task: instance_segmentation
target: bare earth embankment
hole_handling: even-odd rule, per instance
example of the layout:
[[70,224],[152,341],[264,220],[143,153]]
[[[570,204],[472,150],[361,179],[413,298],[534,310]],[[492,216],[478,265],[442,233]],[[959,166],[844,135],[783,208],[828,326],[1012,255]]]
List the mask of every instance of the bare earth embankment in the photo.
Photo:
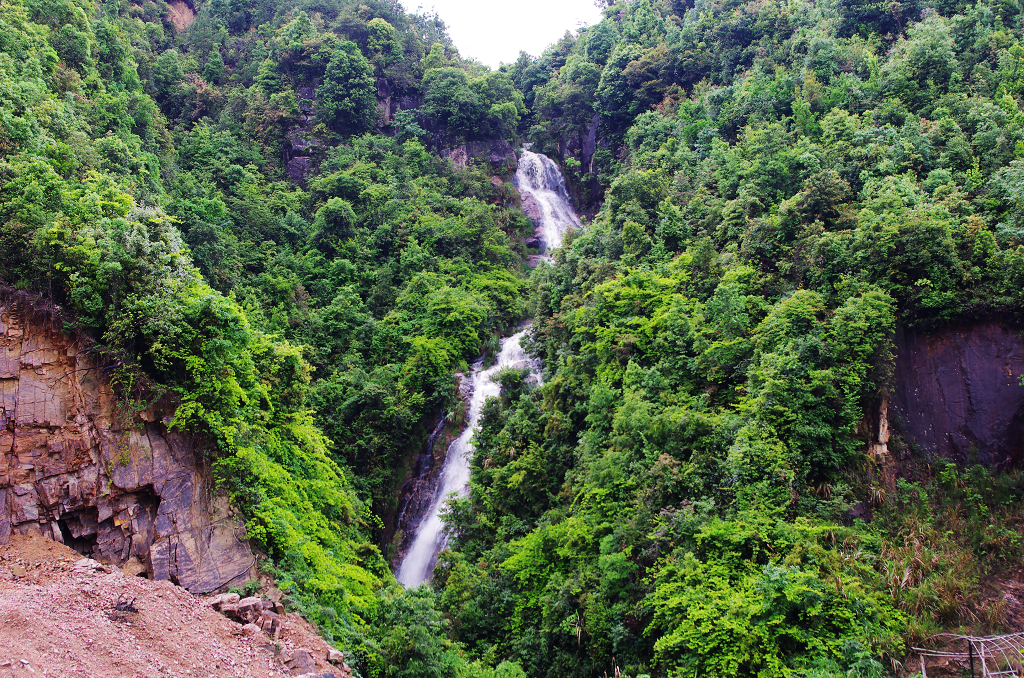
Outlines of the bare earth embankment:
[[280,614],[280,633],[276,640],[242,625],[213,610],[206,601],[169,582],[128,576],[115,568],[100,566],[61,544],[43,538],[14,536],[9,544],[0,548],[0,678],[36,676],[72,678],[187,678],[204,677],[274,678],[286,676],[348,676],[348,672],[326,662],[330,648],[303,619],[293,614]]

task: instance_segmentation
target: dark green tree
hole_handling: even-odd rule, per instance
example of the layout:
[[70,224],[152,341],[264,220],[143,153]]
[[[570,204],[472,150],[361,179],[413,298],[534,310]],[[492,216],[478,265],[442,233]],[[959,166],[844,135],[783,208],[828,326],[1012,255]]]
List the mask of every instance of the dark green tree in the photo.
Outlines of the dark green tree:
[[345,134],[356,134],[373,128],[378,118],[375,82],[372,67],[353,42],[345,41],[333,48],[323,82],[316,90],[319,116],[334,129]]

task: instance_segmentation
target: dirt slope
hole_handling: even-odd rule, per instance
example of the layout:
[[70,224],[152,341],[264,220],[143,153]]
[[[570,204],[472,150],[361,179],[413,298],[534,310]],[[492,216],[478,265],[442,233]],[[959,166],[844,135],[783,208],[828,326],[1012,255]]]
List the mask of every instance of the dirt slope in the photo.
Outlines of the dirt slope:
[[[70,678],[199,677],[275,678],[295,674],[348,676],[325,661],[329,647],[302,618],[283,614],[280,639],[274,642],[260,631],[249,637],[242,635],[242,626],[208,607],[203,600],[166,581],[156,582],[126,575],[111,567],[108,573],[82,562],[82,556],[61,544],[38,537],[13,537],[9,545],[0,548],[0,678],[54,676]],[[315,671],[287,672],[279,660],[297,647],[307,649],[316,661]],[[117,610],[132,601],[137,612]]]

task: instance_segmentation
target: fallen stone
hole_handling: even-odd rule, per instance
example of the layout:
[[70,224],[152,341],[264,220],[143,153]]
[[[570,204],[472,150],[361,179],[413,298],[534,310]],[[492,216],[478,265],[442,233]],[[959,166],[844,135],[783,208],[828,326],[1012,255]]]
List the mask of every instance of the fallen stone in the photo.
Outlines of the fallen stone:
[[329,648],[326,658],[328,662],[338,664],[336,663],[341,663],[344,659],[344,654],[340,651],[334,648]]
[[119,568],[121,572],[127,576],[139,576],[144,574],[148,574],[148,569],[136,556],[132,556]]
[[259,618],[263,611],[263,602],[261,598],[257,597],[249,597],[240,600],[237,604],[237,616],[246,622],[251,623],[255,623]]
[[232,603],[225,603],[220,606],[220,612],[226,616],[230,618],[238,618],[238,602]]
[[16,565],[12,567],[12,572],[13,576],[18,577],[24,577],[26,574],[26,569],[22,566]]
[[260,627],[252,623],[242,625],[241,632],[243,636],[250,637],[260,633],[261,630]]
[[235,593],[225,593],[212,597],[206,601],[206,605],[216,610],[221,611],[222,606],[226,604],[234,604],[239,602],[240,596]]
[[275,613],[268,611],[264,611],[258,623],[262,630],[269,636],[274,639],[278,638],[280,633],[281,625],[279,616]]
[[315,671],[315,662],[311,652],[307,649],[301,648],[292,650],[289,652],[282,652],[280,656],[284,667],[292,676],[298,676]]
[[109,574],[111,570],[97,561],[89,558],[82,558],[74,564],[75,571],[86,573],[104,573]]

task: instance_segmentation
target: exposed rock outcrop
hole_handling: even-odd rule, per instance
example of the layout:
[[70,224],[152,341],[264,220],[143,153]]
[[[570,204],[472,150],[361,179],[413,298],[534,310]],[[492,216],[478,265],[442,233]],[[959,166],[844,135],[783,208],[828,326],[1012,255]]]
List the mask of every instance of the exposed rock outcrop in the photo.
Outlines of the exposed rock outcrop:
[[170,430],[151,410],[138,417],[124,417],[119,411],[103,366],[79,342],[55,328],[54,323],[22,306],[0,305],[0,545],[8,543],[12,533],[42,535],[64,543],[82,554],[116,564],[140,561],[151,578],[176,582],[193,592],[205,592],[247,580],[254,558],[246,542],[243,523],[215,491],[211,472],[203,457],[201,442]]
[[187,29],[194,21],[196,17],[196,13],[193,0],[171,0],[168,3],[168,17],[174,25],[176,33],[181,33]]
[[297,87],[296,96],[300,113],[298,121],[287,133],[283,151],[283,158],[288,176],[294,183],[304,186],[306,179],[315,167],[317,158],[322,156],[326,146],[313,132],[313,124],[315,120],[315,88],[311,86]]
[[381,126],[389,125],[393,114],[398,109],[393,109],[392,99],[393,89],[392,83],[387,78],[378,78],[376,83],[377,87],[377,94],[378,108]]
[[1024,371],[1024,343],[1019,332],[995,322],[985,322],[965,327],[953,327],[930,333],[900,332],[896,339],[897,353],[894,396],[888,413],[907,443],[919,446],[925,453],[966,463],[978,463],[1001,468],[1020,464],[1024,456],[1024,388],[1017,379]]
[[451,159],[454,164],[461,169],[466,169],[471,160],[487,160],[494,171],[503,170],[510,173],[514,173],[518,165],[518,159],[512,146],[505,139],[496,139],[494,140],[469,142],[450,148],[440,150],[439,155]]

